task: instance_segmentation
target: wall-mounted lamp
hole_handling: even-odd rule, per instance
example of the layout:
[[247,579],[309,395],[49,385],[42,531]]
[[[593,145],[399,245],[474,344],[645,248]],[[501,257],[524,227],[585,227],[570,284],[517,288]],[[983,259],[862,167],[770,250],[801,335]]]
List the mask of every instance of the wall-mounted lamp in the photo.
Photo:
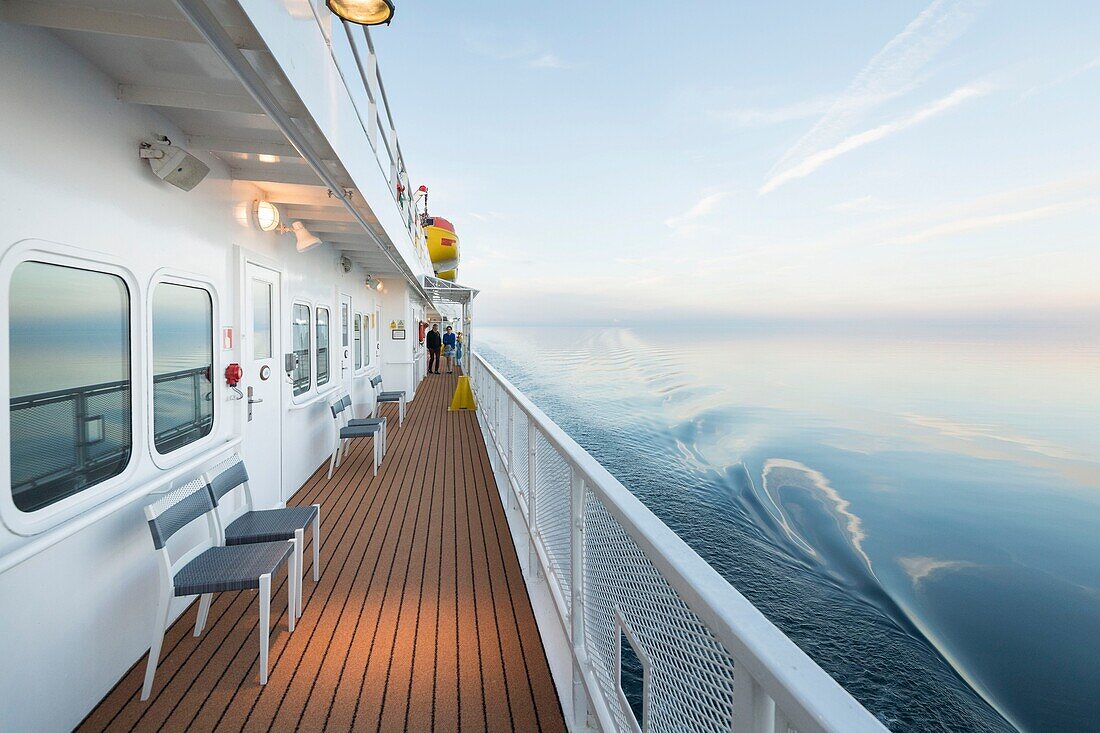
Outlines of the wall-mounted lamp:
[[208,166],[196,157],[182,148],[173,145],[166,136],[158,136],[154,142],[142,142],[139,149],[139,158],[147,160],[152,170],[157,177],[185,191],[189,191],[205,178],[209,171]]
[[389,24],[395,11],[394,4],[391,0],[327,0],[326,4],[331,12],[343,19],[357,24],[370,26],[374,25]]
[[294,234],[296,238],[296,247],[299,252],[304,252],[323,243],[322,240],[313,235],[300,221],[294,221],[291,225],[291,230]]
[[277,206],[265,200],[254,200],[252,211],[255,224],[261,231],[268,232],[280,230],[281,215]]

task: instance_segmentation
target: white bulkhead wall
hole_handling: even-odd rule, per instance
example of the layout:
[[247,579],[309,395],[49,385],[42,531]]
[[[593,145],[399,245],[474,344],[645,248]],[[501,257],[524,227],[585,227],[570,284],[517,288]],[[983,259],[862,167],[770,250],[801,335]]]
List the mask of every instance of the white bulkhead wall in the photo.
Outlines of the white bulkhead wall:
[[[327,245],[301,255],[294,250],[292,235],[264,234],[249,224],[247,211],[260,191],[251,184],[230,180],[226,168],[212,156],[192,150],[212,168],[208,178],[188,193],[156,179],[138,155],[138,144],[160,133],[182,140],[182,135],[153,109],[117,101],[117,85],[50,32],[0,23],[0,181],[0,257],[10,254],[16,243],[29,238],[58,243],[121,263],[133,276],[140,290],[130,294],[132,306],[144,314],[132,348],[142,348],[150,285],[162,268],[208,281],[216,293],[215,331],[229,325],[238,333],[240,247],[283,269],[282,328],[284,352],[290,345],[290,303],[297,297],[332,307],[333,384],[339,384],[340,292],[353,296],[353,312],[373,313],[380,300],[385,319],[406,318],[409,357],[417,336],[408,291],[400,280],[387,281],[384,295],[366,287],[363,272],[341,273],[337,254]],[[63,524],[51,531],[65,538],[0,573],[0,727],[9,730],[65,730],[73,728],[147,649],[152,631],[157,578],[152,542],[141,509],[149,500],[139,499],[71,535]],[[283,482],[288,496],[328,457],[334,435],[326,400],[294,410],[288,385],[283,400]],[[229,362],[242,362],[239,339],[233,351],[214,350],[216,420],[211,448],[241,433],[244,404],[232,400],[220,376]],[[124,491],[168,488],[157,479],[164,471],[152,462],[150,436],[137,434]],[[404,352],[388,343],[389,329],[382,326],[382,358],[374,358],[369,377],[382,361],[387,389],[413,388],[400,365],[388,365]],[[0,524],[0,560],[35,540]],[[355,403],[368,401],[366,378],[355,380]],[[269,505],[278,500],[278,491],[256,487]],[[144,392],[145,372],[133,375],[135,393]],[[3,418],[0,439],[9,441],[7,417]]]

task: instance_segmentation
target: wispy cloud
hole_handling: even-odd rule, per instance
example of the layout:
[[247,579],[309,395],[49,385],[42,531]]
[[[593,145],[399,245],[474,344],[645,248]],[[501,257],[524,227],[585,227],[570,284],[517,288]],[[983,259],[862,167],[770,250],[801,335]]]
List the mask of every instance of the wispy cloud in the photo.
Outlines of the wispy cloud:
[[[787,175],[790,170],[803,168],[807,160],[816,159],[825,151],[834,150],[854,137],[852,131],[868,113],[878,108],[885,102],[907,93],[918,85],[926,66],[947,46],[961,35],[969,24],[981,0],[935,0],[900,33],[890,40],[865,66],[817,123],[784,154],[772,169],[763,190],[768,192],[784,182],[809,174]],[[842,147],[833,157],[847,151]],[[808,169],[816,170],[824,161]]]
[[1088,197],[1022,209],[979,216],[972,216],[951,220],[904,235],[887,240],[885,244],[902,245],[909,245],[956,235],[968,233],[1054,217],[1082,208],[1100,206],[1100,197]]
[[567,69],[572,68],[572,65],[565,62],[556,55],[552,53],[545,53],[530,61],[528,65],[534,68],[549,69]]
[[888,203],[873,195],[867,195],[838,203],[828,207],[830,211],[847,214],[854,213],[874,213],[891,210],[897,207],[895,205]]
[[1093,71],[1100,69],[1100,54],[1094,58],[1076,67],[1070,71],[1055,78],[1048,82],[1031,87],[1021,94],[1021,99],[1026,99],[1036,94],[1062,85],[1068,83],[1081,76]]
[[718,191],[704,196],[700,199],[686,211],[681,214],[666,219],[664,224],[671,229],[678,230],[706,216],[714,211],[722,201],[728,197],[729,193],[725,191]]
[[971,99],[988,93],[992,88],[987,84],[972,84],[960,88],[948,95],[912,113],[873,128],[851,135],[832,146],[818,151],[804,158],[798,163],[772,176],[761,188],[761,193],[767,193],[792,180],[808,176],[825,164],[845,154],[903,131],[939,115]]
[[709,116],[714,120],[736,128],[762,127],[814,117],[825,113],[836,102],[834,97],[819,97],[776,107],[742,107],[738,106],[727,109],[711,111]]

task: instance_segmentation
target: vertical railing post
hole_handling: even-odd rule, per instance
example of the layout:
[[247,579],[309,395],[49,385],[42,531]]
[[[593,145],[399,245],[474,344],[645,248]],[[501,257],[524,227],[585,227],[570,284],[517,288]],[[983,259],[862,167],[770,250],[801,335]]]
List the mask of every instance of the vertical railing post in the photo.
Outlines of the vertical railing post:
[[74,426],[77,451],[76,460],[78,475],[83,475],[87,458],[87,437],[86,432],[87,396],[83,389],[77,392],[74,404]]
[[[513,487],[514,467],[513,461],[514,455],[515,433],[515,422],[514,415],[516,406],[514,399],[508,398],[508,439],[506,448],[507,456],[507,473],[509,477],[509,487]],[[518,508],[518,499],[517,492],[513,489],[509,492],[511,495],[511,505],[514,510]]]
[[[739,733],[775,733],[776,710],[774,701],[742,667],[738,667],[735,662],[734,679],[733,721],[732,731]],[[788,733],[785,729],[780,733]]]
[[536,522],[536,492],[537,470],[537,430],[534,420],[529,417],[527,426],[528,434],[528,489],[527,494],[529,538],[529,551],[528,566],[532,577],[541,577],[541,568],[538,562],[538,556],[535,544],[537,531]]
[[573,659],[572,698],[573,718],[575,729],[585,729],[588,724],[588,709],[583,670],[580,663],[580,659],[587,659],[585,652],[584,607],[585,603],[584,572],[584,515],[585,483],[578,470],[570,465],[570,569],[571,575],[570,632]]

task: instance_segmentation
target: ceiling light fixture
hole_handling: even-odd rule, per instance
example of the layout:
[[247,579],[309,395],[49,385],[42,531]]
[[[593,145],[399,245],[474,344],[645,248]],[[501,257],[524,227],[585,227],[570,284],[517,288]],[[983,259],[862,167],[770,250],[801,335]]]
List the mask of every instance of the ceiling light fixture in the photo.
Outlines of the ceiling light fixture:
[[290,227],[296,238],[296,247],[299,252],[304,252],[323,243],[321,239],[309,232],[302,222],[298,221],[294,221]]
[[256,200],[253,204],[252,212],[256,226],[262,231],[267,232],[271,232],[280,229],[281,215],[278,207],[266,200]]
[[391,21],[395,10],[394,3],[390,0],[325,0],[329,10],[344,20],[367,26],[386,24],[387,26]]

